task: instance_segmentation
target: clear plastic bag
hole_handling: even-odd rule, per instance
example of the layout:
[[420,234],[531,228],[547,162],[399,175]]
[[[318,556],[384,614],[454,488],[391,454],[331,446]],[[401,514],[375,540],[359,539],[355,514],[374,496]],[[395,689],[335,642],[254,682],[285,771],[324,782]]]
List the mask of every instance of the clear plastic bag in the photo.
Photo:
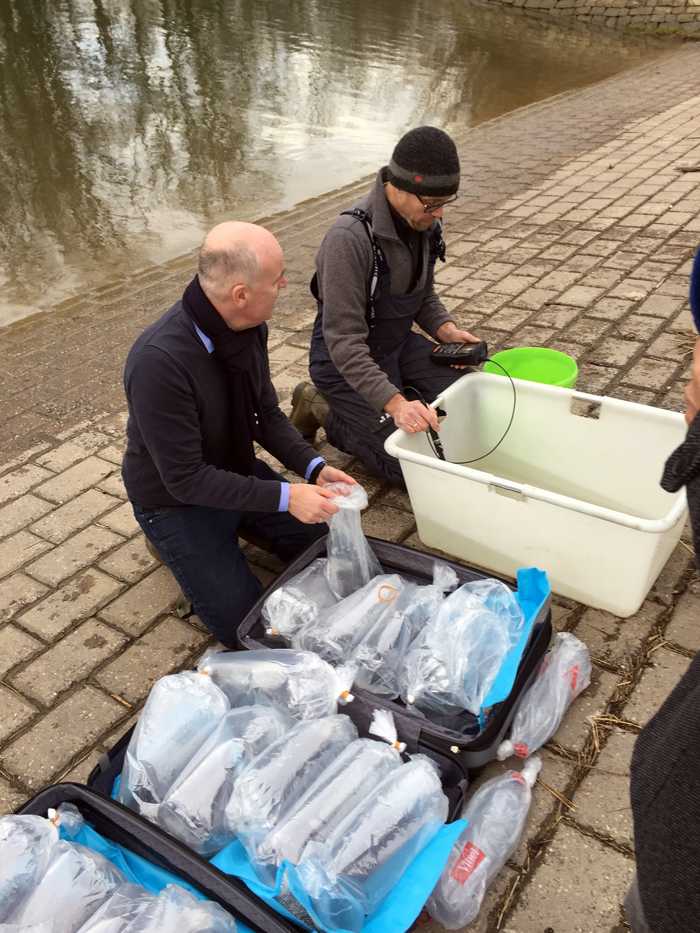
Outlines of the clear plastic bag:
[[120,871],[101,855],[79,844],[66,841],[59,841],[53,846],[46,869],[40,882],[25,898],[17,910],[9,915],[6,922],[30,927],[35,924],[51,923],[51,933],[72,933],[85,923],[107,899],[118,886],[124,884],[126,880]]
[[157,809],[171,785],[230,708],[227,698],[209,676],[187,671],[160,678],[152,688],[129,744],[124,761],[118,798],[120,802],[153,820],[157,819]]
[[330,589],[327,578],[327,558],[318,558],[302,571],[287,582],[273,591],[263,605],[262,614],[266,624],[266,634],[274,636],[281,636],[289,641],[300,628],[315,621],[321,611],[328,608],[337,602],[337,598]]
[[209,856],[220,850],[232,838],[225,821],[225,808],[229,800],[236,779],[245,766],[273,742],[285,735],[293,726],[292,720],[274,707],[253,706],[234,709],[227,713],[177,778],[168,791],[158,810],[156,822],[202,856]]
[[381,626],[392,614],[405,587],[415,589],[414,585],[408,584],[397,574],[382,574],[375,577],[356,592],[337,603],[330,609],[320,613],[316,621],[298,631],[293,640],[294,645],[303,650],[314,652],[331,664],[339,664],[353,655],[356,646],[375,623]]
[[261,844],[258,851],[258,860],[277,867],[284,860],[297,864],[304,848],[310,840],[325,841],[335,825],[366,797],[388,773],[401,765],[400,753],[389,745],[366,738],[360,738],[350,743],[323,771]]
[[354,671],[341,669],[336,670],[314,653],[290,649],[263,649],[249,652],[209,652],[199,661],[198,670],[208,674],[227,696],[232,706],[270,705],[275,706],[297,720],[317,718],[335,714],[338,704],[352,701],[351,687]]
[[401,674],[401,694],[407,705],[414,705],[426,714],[451,717],[459,715],[460,710],[467,710],[477,717],[508,652],[517,642],[524,624],[523,614],[512,591],[503,583],[490,579],[464,584],[444,600],[436,616],[424,627],[407,652]]
[[109,899],[77,933],[162,933],[166,931],[187,931],[191,933],[235,933],[236,927],[234,919],[216,903],[197,899],[183,889],[175,885],[168,885],[156,896],[135,885],[125,885],[115,891]]
[[338,495],[332,500],[339,510],[329,519],[329,533],[327,547],[328,563],[326,569],[327,580],[332,591],[339,600],[352,594],[382,572],[378,561],[367,541],[361,527],[361,511],[368,506],[367,492],[359,485],[336,483],[325,487],[332,491],[337,491]]
[[361,931],[366,915],[374,910],[397,882],[410,863],[440,829],[448,816],[448,802],[442,790],[438,767],[426,756],[418,755],[386,776],[373,792],[335,826],[324,842],[310,842],[304,849],[298,869],[299,877],[313,901],[314,908],[323,925],[350,931]]
[[79,929],[76,933],[144,933],[151,928],[149,923],[153,913],[157,896],[149,893],[139,885],[127,883],[115,889],[109,898]]
[[497,755],[500,761],[514,754],[522,758],[526,758],[541,747],[556,733],[568,708],[580,693],[590,685],[591,673],[590,655],[586,645],[570,633],[563,632],[555,635],[552,645],[542,661],[536,679],[521,699],[514,716],[509,739],[500,744]]
[[[270,745],[243,770],[236,781],[226,811],[228,829],[240,838],[254,863],[258,861],[258,847],[323,771],[330,765],[347,745],[357,739],[357,729],[347,715],[339,714],[299,723],[284,736]],[[260,864],[261,878],[270,871],[263,859]]]
[[34,815],[11,815],[0,818],[0,923],[6,920],[17,909],[29,892],[38,885],[46,870],[52,851],[58,840],[58,831],[53,821]]
[[458,579],[455,571],[443,562],[435,561],[433,568],[433,584],[419,585],[402,580],[403,585],[394,602],[387,607],[387,611],[378,616],[364,633],[352,652],[352,663],[356,668],[355,685],[378,694],[395,697],[399,695],[401,667],[408,648],[427,622],[436,615],[447,593],[457,585]]
[[509,771],[484,783],[475,793],[461,815],[469,824],[454,845],[445,869],[426,906],[431,917],[446,929],[455,930],[461,929],[477,917],[486,891],[517,846],[525,826],[532,796],[531,791],[541,767],[540,758],[534,757],[527,762],[521,772]]

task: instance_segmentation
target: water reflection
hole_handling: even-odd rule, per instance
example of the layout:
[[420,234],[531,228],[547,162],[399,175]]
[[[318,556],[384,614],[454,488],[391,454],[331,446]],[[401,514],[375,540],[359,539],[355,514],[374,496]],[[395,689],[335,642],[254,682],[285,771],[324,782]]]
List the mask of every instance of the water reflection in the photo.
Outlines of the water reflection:
[[211,223],[227,215],[251,219],[356,179],[385,159],[398,135],[409,126],[428,120],[450,128],[467,126],[533,100],[610,74],[652,53],[648,48],[581,32],[574,33],[454,0],[291,0],[0,0],[0,324],[28,313],[110,276],[190,249]]

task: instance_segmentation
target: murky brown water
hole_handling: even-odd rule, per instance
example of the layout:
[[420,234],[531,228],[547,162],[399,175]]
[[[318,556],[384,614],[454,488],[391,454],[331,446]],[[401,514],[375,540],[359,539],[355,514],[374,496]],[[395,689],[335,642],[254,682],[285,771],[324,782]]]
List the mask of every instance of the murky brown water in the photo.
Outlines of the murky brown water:
[[613,74],[656,53],[658,48],[530,21],[500,9],[474,6],[463,0],[189,0],[0,0],[0,325],[152,261],[161,261],[194,247],[210,224],[228,216],[251,220],[354,180],[385,162],[398,135],[411,126],[430,121],[449,129],[463,128],[535,100]]

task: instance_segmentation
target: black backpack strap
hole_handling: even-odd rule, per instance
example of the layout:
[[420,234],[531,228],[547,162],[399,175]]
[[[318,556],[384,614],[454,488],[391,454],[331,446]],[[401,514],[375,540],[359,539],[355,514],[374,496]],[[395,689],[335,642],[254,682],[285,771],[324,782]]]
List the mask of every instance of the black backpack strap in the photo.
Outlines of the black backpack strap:
[[375,298],[380,276],[384,272],[388,270],[388,265],[374,234],[370,215],[360,207],[345,211],[341,212],[341,216],[346,215],[353,216],[361,221],[369,238],[373,256],[373,265],[368,288],[367,322],[370,329],[375,326],[376,320]]
[[430,262],[434,265],[439,258],[443,263],[446,261],[446,246],[443,234],[443,227],[442,222],[438,220],[431,231],[429,254]]

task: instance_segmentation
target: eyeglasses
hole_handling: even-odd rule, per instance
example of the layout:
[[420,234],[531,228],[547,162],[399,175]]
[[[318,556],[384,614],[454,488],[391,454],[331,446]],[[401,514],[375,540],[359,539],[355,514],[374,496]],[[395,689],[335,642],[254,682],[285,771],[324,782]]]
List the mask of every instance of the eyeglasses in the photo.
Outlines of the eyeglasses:
[[458,196],[457,195],[438,201],[426,201],[418,195],[415,195],[423,207],[425,213],[432,213],[457,200]]

